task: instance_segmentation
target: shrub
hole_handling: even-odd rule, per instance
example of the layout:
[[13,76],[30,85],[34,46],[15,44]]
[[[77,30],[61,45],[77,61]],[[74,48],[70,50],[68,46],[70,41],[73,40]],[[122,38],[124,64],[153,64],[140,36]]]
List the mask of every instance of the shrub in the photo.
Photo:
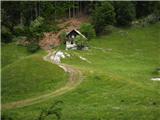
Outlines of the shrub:
[[154,14],[152,14],[146,17],[146,22],[150,24],[156,23],[158,21],[158,17]]
[[7,43],[11,42],[13,37],[12,33],[11,33],[10,29],[5,26],[2,26],[1,29],[1,38],[2,42]]
[[89,23],[85,23],[81,25],[80,28],[81,33],[84,34],[87,38],[89,40],[95,37],[96,35],[93,25],[92,25]]
[[[46,23],[44,18],[39,16],[40,17],[38,17],[33,21],[31,23],[28,28],[25,29],[28,39],[33,42],[38,42],[41,37],[42,37],[44,32],[56,31],[58,29],[56,25],[51,25]],[[33,41],[34,40],[36,41]]]
[[78,49],[80,49],[80,50],[84,47],[88,45],[88,43],[87,39],[86,39],[81,36],[77,36],[75,39],[76,44]]
[[32,53],[36,52],[39,48],[39,47],[38,43],[31,43],[27,46],[27,50]]
[[93,12],[92,17],[93,23],[97,34],[98,33],[99,33],[103,31],[106,25],[111,25],[115,23],[115,16],[114,7],[108,2],[102,2],[102,3],[101,5],[97,5],[94,11]]
[[42,37],[42,33],[44,32],[44,18],[42,17],[38,17],[33,21],[32,21],[29,27],[29,31],[31,35],[31,37],[38,39],[41,37]]
[[63,31],[60,35],[60,38],[63,43],[65,43],[66,39],[66,32]]
[[157,15],[153,13],[154,14],[151,14],[144,18],[139,20],[139,24],[143,26],[143,27],[149,24],[153,24],[159,21],[159,17],[157,17]]
[[136,17],[138,18],[142,18],[148,16],[150,14],[152,14],[155,9],[158,2],[159,1],[137,1],[135,2],[136,10]]
[[135,9],[135,7],[133,3],[131,2],[126,2],[128,1],[124,2],[115,2],[114,5],[116,13],[116,20],[118,25],[122,25],[125,26],[123,25],[127,26],[130,25],[133,20],[134,19],[136,14]]
[[13,27],[14,32],[16,36],[20,36],[24,35],[25,31],[25,27],[23,25],[19,24],[19,25]]
[[158,1],[156,2],[155,3],[153,14],[154,13],[158,20],[160,20],[160,1]]

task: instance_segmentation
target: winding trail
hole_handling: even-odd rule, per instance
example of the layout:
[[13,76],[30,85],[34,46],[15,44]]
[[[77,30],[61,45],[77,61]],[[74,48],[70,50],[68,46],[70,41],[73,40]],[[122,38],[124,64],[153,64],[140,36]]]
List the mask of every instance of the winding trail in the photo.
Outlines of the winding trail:
[[[74,89],[81,83],[82,79],[82,75],[81,71],[77,69],[72,67],[72,66],[65,64],[56,64],[60,67],[70,74],[70,76],[68,82],[65,84],[66,85],[52,92],[35,97],[26,99],[24,100],[17,101],[4,104],[2,104],[2,108],[3,110],[10,109],[20,108],[31,105],[42,102],[51,98],[54,98],[55,97],[63,94]],[[53,54],[50,50],[48,54],[48,55],[43,57],[44,60],[50,62],[54,64],[55,63],[51,60],[50,59],[51,54]]]

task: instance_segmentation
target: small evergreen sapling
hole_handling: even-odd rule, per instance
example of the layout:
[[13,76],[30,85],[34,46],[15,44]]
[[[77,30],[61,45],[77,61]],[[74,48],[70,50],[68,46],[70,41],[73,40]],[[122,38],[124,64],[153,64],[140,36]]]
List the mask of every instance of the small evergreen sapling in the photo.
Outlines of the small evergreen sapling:
[[89,40],[95,37],[96,37],[95,29],[94,28],[92,24],[88,23],[85,23],[81,25],[80,27],[80,31],[84,36],[85,34],[85,38],[86,36],[88,40]]
[[75,39],[76,44],[78,49],[80,50],[85,47],[88,46],[88,42],[87,39],[81,36],[77,36]]

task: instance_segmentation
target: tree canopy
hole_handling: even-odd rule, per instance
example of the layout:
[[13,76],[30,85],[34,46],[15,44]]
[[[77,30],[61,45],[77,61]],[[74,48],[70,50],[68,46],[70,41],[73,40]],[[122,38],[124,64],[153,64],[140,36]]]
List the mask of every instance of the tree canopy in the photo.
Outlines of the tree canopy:
[[[87,37],[94,36],[94,28],[96,31],[96,33],[100,33],[104,30],[107,25],[116,25],[127,26],[131,24],[133,20],[146,17],[151,14],[155,14],[153,18],[159,20],[160,10],[160,1],[127,1],[123,2],[119,1],[67,1],[2,1],[1,8],[1,17],[2,33],[1,31],[2,38],[2,42],[6,43],[11,42],[13,38],[19,36],[19,35],[24,36],[29,36],[34,42],[35,38],[39,39],[36,35],[40,36],[41,33],[45,32],[50,31],[54,32],[58,30],[57,21],[62,19],[77,18],[81,16],[88,16],[90,19],[90,23],[85,25],[81,26],[81,30]],[[36,27],[38,28],[32,26],[37,24],[42,24]],[[40,18],[44,21],[39,23]]]

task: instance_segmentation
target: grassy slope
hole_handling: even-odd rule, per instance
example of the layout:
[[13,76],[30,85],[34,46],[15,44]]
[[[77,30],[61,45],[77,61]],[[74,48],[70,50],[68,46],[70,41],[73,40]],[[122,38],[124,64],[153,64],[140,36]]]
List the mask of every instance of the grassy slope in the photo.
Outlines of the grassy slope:
[[[35,54],[31,55],[25,51],[25,48],[21,47],[20,48],[16,46],[13,44],[9,44],[7,45],[2,47],[3,52],[2,53],[2,59],[6,60],[6,62],[2,62],[2,66],[4,66],[2,69],[2,103],[5,103],[18,100],[23,99],[30,97],[44,94],[52,91],[61,86],[65,84],[68,76],[66,72],[65,74],[64,71],[56,65],[51,64],[53,63],[45,62],[42,58],[44,54],[40,52],[40,53]],[[4,56],[4,50],[6,54]],[[28,54],[30,56],[25,56]],[[11,59],[10,61],[7,59]]]
[[15,43],[9,43],[11,44],[6,44],[2,46],[1,53],[1,64],[2,62],[1,66],[3,67],[7,65],[12,63],[17,60],[25,57],[31,54],[27,52],[26,48],[25,48],[21,46],[16,46]]
[[[111,51],[109,50],[104,51],[92,48],[88,51],[70,51],[72,54],[72,58],[64,60],[64,62],[75,66],[81,69],[84,73],[86,77],[81,85],[75,90],[62,96],[57,97],[56,99],[64,101],[62,120],[107,120],[105,119],[114,120],[158,120],[160,112],[160,83],[150,80],[153,71],[156,67],[160,66],[160,57],[158,54],[160,51],[160,28],[160,24],[156,24],[145,28],[133,28],[128,30],[124,30],[120,29],[110,35],[102,37],[92,41],[89,43],[93,46],[100,47],[104,49],[112,49]],[[37,118],[42,108],[46,108],[52,104],[54,100],[49,100],[49,101],[39,104],[19,109],[7,111],[8,112],[17,119],[22,119],[29,120]],[[85,57],[93,63],[90,64],[80,60],[77,56],[78,55]]]

